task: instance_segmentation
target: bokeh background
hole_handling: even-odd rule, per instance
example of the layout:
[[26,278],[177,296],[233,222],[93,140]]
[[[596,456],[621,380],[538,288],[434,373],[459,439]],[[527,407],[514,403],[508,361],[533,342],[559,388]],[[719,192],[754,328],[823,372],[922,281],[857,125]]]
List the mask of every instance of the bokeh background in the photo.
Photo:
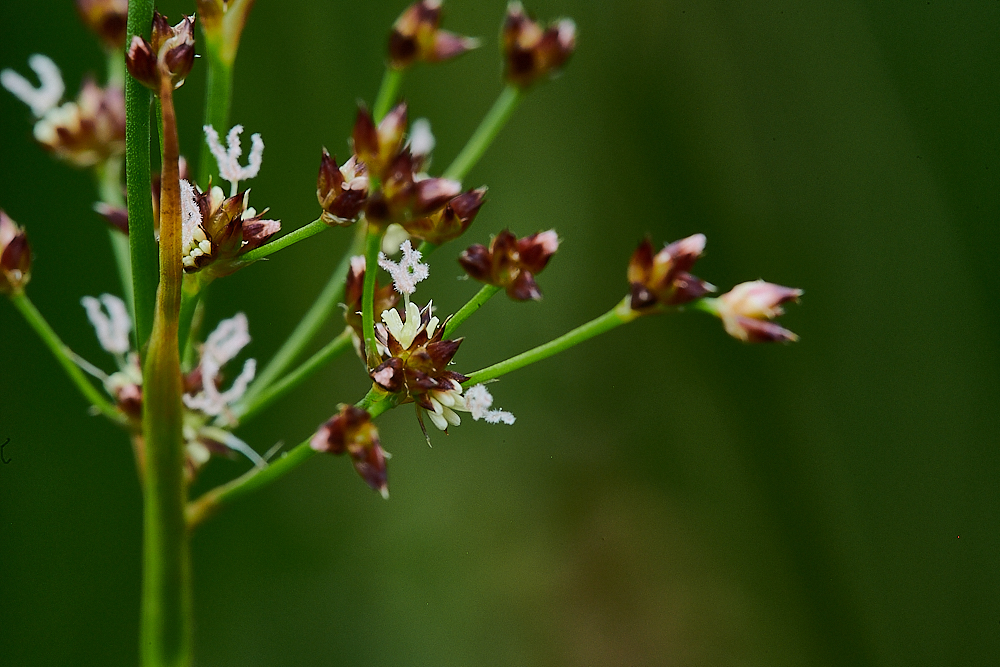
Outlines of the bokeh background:
[[[194,539],[198,665],[819,665],[986,665],[1000,659],[998,364],[997,251],[1000,238],[1000,2],[827,1],[536,0],[528,7],[543,18],[571,15],[579,24],[579,49],[562,79],[536,88],[467,182],[490,185],[490,200],[465,239],[482,243],[503,226],[522,234],[555,227],[565,242],[541,279],[544,301],[517,305],[498,297],[465,327],[458,369],[471,371],[540,343],[604,311],[623,296],[627,258],[645,232],[660,243],[703,231],[710,240],[697,274],[723,287],[758,277],[803,288],[807,296],[782,321],[803,339],[793,346],[744,346],[726,337],[717,322],[697,314],[649,318],[510,376],[492,387],[499,404],[519,417],[513,428],[466,423],[428,448],[409,409],[396,410],[379,421],[390,464],[392,499],[385,503],[362,484],[344,458],[319,458],[201,528]],[[6,665],[128,665],[136,662],[140,573],[141,499],[127,442],[116,429],[93,417],[14,309],[0,302],[0,440],[11,463],[0,467],[0,662]],[[372,100],[381,77],[386,30],[405,2],[259,1],[245,33],[236,74],[233,120],[262,135],[268,148],[252,197],[292,229],[316,218],[315,177],[321,145],[343,156],[357,99]],[[32,144],[28,110],[4,91],[0,96],[0,205],[29,229],[36,257],[30,295],[71,347],[108,369],[78,299],[118,288],[89,175],[55,163]],[[417,68],[403,83],[413,114],[433,120],[439,170],[456,154],[500,89],[497,37],[504,2],[449,0],[445,27],[484,38],[483,48],[449,65]],[[216,284],[209,300],[210,323],[244,310],[254,338],[248,354],[266,361],[318,293],[351,236],[335,229]],[[71,4],[6,0],[0,7],[0,64],[25,72],[28,54],[46,52],[62,66],[71,94],[84,72],[102,72],[102,53],[78,24]],[[342,402],[360,398],[367,384],[356,360],[344,357],[238,434],[259,449],[300,442]],[[419,289],[447,314],[460,307],[477,286],[457,280],[456,242],[434,254],[431,279]],[[197,70],[178,94],[183,151],[195,157],[199,146],[204,73]],[[218,460],[206,471],[198,490],[237,475],[247,464]],[[160,7],[173,19],[194,4],[170,0]]]

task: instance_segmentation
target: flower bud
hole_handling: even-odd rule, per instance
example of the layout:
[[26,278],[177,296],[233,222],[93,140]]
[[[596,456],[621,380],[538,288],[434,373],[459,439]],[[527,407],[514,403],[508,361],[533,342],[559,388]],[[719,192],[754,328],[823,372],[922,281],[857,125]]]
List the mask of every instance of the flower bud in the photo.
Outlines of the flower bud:
[[384,181],[385,173],[400,154],[407,123],[407,109],[405,103],[401,103],[392,109],[377,126],[369,111],[363,106],[359,107],[357,118],[352,133],[353,151],[362,162]]
[[672,306],[682,305],[701,297],[714,290],[713,286],[688,273],[704,250],[706,239],[703,234],[696,234],[670,244],[654,255],[652,243],[649,238],[644,239],[631,258],[627,274],[630,285],[630,305],[633,310],[649,309],[657,305]]
[[458,260],[467,273],[476,280],[497,286],[504,287],[510,297],[516,300],[539,300],[542,296],[533,275],[544,269],[552,255],[558,250],[559,238],[553,230],[538,233],[519,240],[506,229],[492,239],[489,249],[480,244],[476,244],[463,251]]
[[475,218],[483,204],[487,189],[486,186],[466,192],[451,199],[445,206],[429,216],[421,217],[404,222],[403,226],[407,233],[415,237],[433,244],[439,245],[457,238],[466,231]]
[[24,286],[30,281],[31,257],[31,252],[26,233],[0,208],[0,293],[9,295],[22,293]]
[[330,225],[347,226],[355,222],[365,203],[368,193],[368,180],[365,165],[352,156],[342,167],[338,167],[336,160],[323,148],[317,181],[317,198],[323,210],[321,217],[324,222]]
[[458,56],[479,46],[478,40],[458,35],[440,29],[441,17],[441,0],[420,0],[409,7],[400,15],[393,27],[389,41],[389,54],[391,66],[396,69],[403,69],[418,61],[433,63],[444,61]]
[[104,43],[109,50],[120,50],[124,45],[127,33],[126,28],[127,19],[128,0],[76,0],[76,8],[82,20]]
[[186,16],[176,25],[172,27],[164,16],[154,11],[152,33],[149,42],[138,35],[134,36],[126,55],[126,65],[131,75],[144,85],[159,93],[161,75],[170,77],[175,89],[182,85],[192,66],[195,57],[193,30],[194,19]]
[[505,80],[522,89],[527,88],[540,79],[557,75],[576,48],[576,27],[572,19],[561,19],[544,28],[526,14],[520,2],[509,2],[501,36],[502,48],[505,60]]
[[711,309],[722,319],[726,332],[733,337],[746,342],[792,342],[799,339],[794,333],[770,321],[783,314],[782,304],[791,301],[796,301],[803,294],[802,290],[782,286],[758,280],[737,285],[731,291],[712,300]]
[[352,405],[341,405],[338,413],[323,425],[312,438],[309,445],[316,451],[338,455],[346,452],[352,459],[355,469],[368,485],[388,498],[386,459],[385,453],[381,447],[377,429],[371,422],[370,414],[365,410]]

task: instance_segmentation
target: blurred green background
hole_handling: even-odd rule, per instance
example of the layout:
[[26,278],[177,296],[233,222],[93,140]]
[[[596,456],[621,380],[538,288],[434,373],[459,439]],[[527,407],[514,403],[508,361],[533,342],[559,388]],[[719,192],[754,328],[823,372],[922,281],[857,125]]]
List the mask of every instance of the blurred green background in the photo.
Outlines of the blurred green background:
[[[539,0],[528,5],[541,18],[571,15],[579,24],[579,49],[562,79],[536,88],[466,184],[489,184],[490,199],[466,238],[437,252],[421,295],[451,313],[474,292],[453,261],[459,249],[507,226],[519,234],[555,227],[565,242],[541,280],[545,301],[518,305],[498,297],[467,325],[457,369],[471,371],[542,342],[604,311],[623,296],[627,258],[647,230],[658,243],[704,231],[710,242],[696,273],[723,288],[758,277],[805,289],[806,297],[782,321],[803,339],[790,347],[744,346],[726,337],[717,322],[696,314],[645,319],[494,384],[498,404],[519,417],[513,428],[467,423],[427,447],[408,408],[379,420],[390,463],[392,499],[385,503],[360,482],[346,459],[320,458],[205,525],[194,538],[197,665],[233,665],[986,665],[1000,659],[998,364],[997,252],[1000,231],[1000,2]],[[0,302],[0,440],[11,463],[0,467],[0,663],[7,665],[129,665],[136,661],[140,573],[141,499],[127,442],[118,430],[91,416],[56,364],[10,306]],[[343,157],[357,99],[372,100],[381,77],[385,34],[404,2],[258,1],[246,31],[237,68],[233,120],[262,135],[268,148],[252,198],[291,229],[316,218],[314,183],[321,145]],[[4,91],[0,96],[0,205],[29,230],[36,257],[30,295],[72,348],[108,369],[78,299],[118,288],[89,175],[55,163],[32,144],[28,109]],[[445,27],[484,38],[484,47],[454,63],[413,71],[402,88],[414,115],[433,120],[438,170],[456,154],[500,89],[496,36],[504,2],[448,1]],[[255,340],[246,352],[266,361],[317,294],[351,235],[335,229],[214,285],[209,323],[245,311]],[[60,64],[73,95],[84,72],[102,72],[101,51],[78,24],[71,4],[7,0],[0,7],[0,65],[25,71],[28,54],[46,52]],[[238,434],[262,451],[279,441],[298,444],[342,402],[360,398],[367,382],[354,358],[343,358]],[[191,157],[199,150],[204,73],[197,69],[178,94],[182,148]],[[220,460],[209,467],[197,488],[227,480],[248,466]],[[171,0],[160,8],[173,19],[194,4]]]

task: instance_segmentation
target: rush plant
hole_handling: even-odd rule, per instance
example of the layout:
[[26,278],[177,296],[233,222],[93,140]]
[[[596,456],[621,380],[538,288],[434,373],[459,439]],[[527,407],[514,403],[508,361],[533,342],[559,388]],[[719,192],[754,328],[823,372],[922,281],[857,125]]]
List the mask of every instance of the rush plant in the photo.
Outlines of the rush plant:
[[[450,253],[480,287],[456,313],[443,313],[416,290],[451,243],[468,232],[486,203],[486,186],[468,187],[464,179],[532,88],[562,72],[576,47],[576,25],[569,19],[538,23],[515,1],[508,5],[499,36],[506,86],[458,156],[437,176],[429,168],[435,139],[427,119],[414,119],[398,92],[405,73],[419,63],[443,63],[479,46],[479,41],[443,30],[441,1],[422,0],[406,8],[390,30],[382,85],[372,106],[359,105],[345,160],[320,150],[316,220],[292,229],[251,204],[246,182],[259,176],[266,144],[260,134],[251,134],[247,151],[242,125],[230,126],[233,65],[253,0],[196,0],[194,14],[173,22],[153,10],[151,0],[76,0],[81,18],[101,39],[107,54],[106,82],[85,81],[76,100],[64,102],[65,88],[57,65],[42,54],[27,58],[38,84],[9,68],[2,72],[2,85],[30,107],[36,141],[63,163],[94,171],[114,261],[121,279],[120,294],[81,295],[82,307],[114,364],[84,360],[65,344],[27,297],[32,258],[27,232],[0,210],[0,289],[51,351],[92,409],[119,425],[130,441],[144,490],[145,514],[141,657],[145,666],[192,664],[190,534],[229,504],[277,480],[320,453],[348,456],[364,483],[389,498],[388,463],[375,420],[389,410],[408,405],[424,438],[460,426],[463,417],[516,428],[514,413],[497,407],[487,383],[643,316],[701,310],[721,320],[727,334],[746,342],[790,342],[797,337],[773,321],[801,291],[757,280],[713,298],[714,287],[691,273],[707,242],[701,233],[656,248],[651,238],[641,241],[622,275],[623,298],[602,314],[555,339],[479,370],[461,365],[459,327],[500,291],[517,302],[541,298],[540,276],[559,249],[560,237],[551,229],[519,238],[507,230],[472,229],[472,237],[484,241]],[[210,330],[202,327],[202,297],[213,283],[326,230],[352,236],[350,251],[337,263],[323,291],[275,355],[259,371],[255,359],[233,364],[251,338],[245,314],[233,313]],[[322,426],[304,425],[299,444],[281,452],[239,439],[233,429],[256,417],[342,353],[355,356],[371,387],[365,396],[346,397]],[[194,169],[180,154],[174,96],[197,65],[208,68],[203,148]],[[254,465],[248,472],[198,497],[189,497],[190,485],[212,456],[243,455]],[[344,331],[306,360],[301,353],[343,303]]]

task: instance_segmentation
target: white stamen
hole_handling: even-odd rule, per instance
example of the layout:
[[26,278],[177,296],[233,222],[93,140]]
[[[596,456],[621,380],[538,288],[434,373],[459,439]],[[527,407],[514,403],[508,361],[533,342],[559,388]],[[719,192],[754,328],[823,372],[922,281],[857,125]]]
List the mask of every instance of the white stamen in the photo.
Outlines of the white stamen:
[[405,295],[411,295],[415,292],[416,284],[429,277],[429,265],[419,263],[422,256],[420,252],[413,249],[410,240],[405,240],[400,247],[403,254],[398,263],[389,260],[384,253],[379,253],[378,260],[379,266],[388,272],[392,278],[396,291]]
[[[188,181],[181,178],[180,184],[182,219],[182,256],[187,255],[192,245],[197,246],[201,244],[196,242],[196,231],[199,231],[203,221],[200,209],[197,204],[195,187]],[[203,232],[198,236],[204,236]]]
[[203,347],[201,361],[202,383],[202,392],[194,396],[184,395],[183,400],[187,406],[213,416],[219,415],[230,405],[241,398],[255,375],[256,363],[254,359],[247,360],[240,374],[233,383],[230,389],[220,393],[216,385],[216,381],[223,366],[238,355],[241,350],[250,342],[247,319],[243,313],[239,313],[231,319],[223,320],[207,339]]
[[99,299],[90,296],[82,297],[81,303],[86,310],[88,318],[94,327],[99,341],[103,349],[117,355],[123,355],[129,351],[130,347],[129,334],[133,326],[126,307],[123,301],[117,297],[110,294],[103,294]]
[[231,184],[231,196],[235,196],[238,182],[256,177],[261,167],[264,144],[260,134],[254,133],[251,138],[252,144],[247,166],[243,168],[239,162],[242,152],[241,142],[239,137],[243,130],[243,126],[238,124],[232,127],[226,137],[227,148],[222,148],[217,131],[211,126],[207,125],[203,127],[210,150],[218,164],[220,176]]
[[58,66],[47,56],[40,54],[34,54],[27,59],[29,65],[39,78],[40,85],[37,89],[23,76],[11,69],[4,69],[0,74],[0,84],[23,102],[28,105],[36,118],[41,118],[49,111],[56,107],[64,94],[65,88]]
[[436,142],[434,135],[432,133],[430,123],[426,118],[419,118],[414,121],[411,126],[410,141],[410,152],[415,157],[424,157],[429,156],[435,146]]

